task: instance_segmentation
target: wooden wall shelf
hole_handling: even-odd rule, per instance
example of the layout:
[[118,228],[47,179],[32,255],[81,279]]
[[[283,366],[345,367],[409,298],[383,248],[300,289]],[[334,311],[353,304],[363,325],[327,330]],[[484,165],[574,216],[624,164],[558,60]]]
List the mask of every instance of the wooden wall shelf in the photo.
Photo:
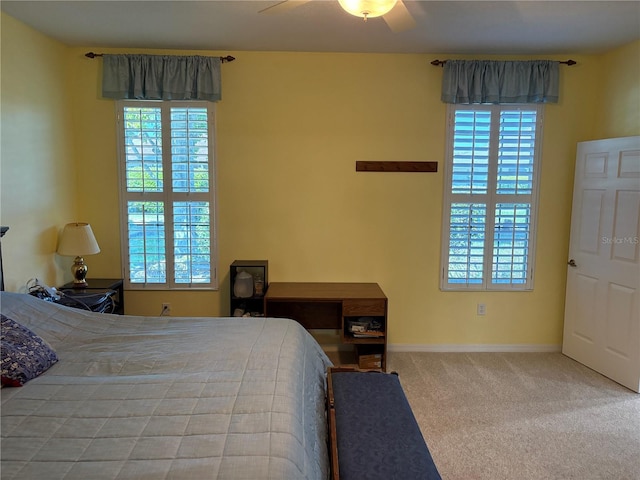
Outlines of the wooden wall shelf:
[[425,172],[430,173],[437,172],[437,167],[438,163],[434,161],[356,161],[356,171],[377,172]]

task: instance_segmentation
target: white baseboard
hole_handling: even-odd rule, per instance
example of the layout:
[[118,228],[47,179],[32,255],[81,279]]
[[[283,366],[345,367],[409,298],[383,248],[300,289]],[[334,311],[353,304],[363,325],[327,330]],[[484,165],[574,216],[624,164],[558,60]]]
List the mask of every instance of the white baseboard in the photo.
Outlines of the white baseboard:
[[561,351],[562,346],[553,344],[388,344],[387,348],[389,352],[518,352],[522,353],[535,352],[553,353]]

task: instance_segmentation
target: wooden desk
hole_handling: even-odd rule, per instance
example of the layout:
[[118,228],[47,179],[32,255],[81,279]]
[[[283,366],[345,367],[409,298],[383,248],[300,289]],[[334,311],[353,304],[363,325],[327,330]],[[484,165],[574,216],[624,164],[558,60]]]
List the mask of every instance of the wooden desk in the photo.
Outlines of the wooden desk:
[[[311,283],[289,282],[271,282],[264,299],[265,316],[289,318],[296,320],[307,329],[334,329],[340,331],[340,339],[343,344],[353,344],[359,361],[361,368],[375,367],[386,371],[387,329],[387,298],[377,283]],[[361,317],[372,317],[382,325],[380,337],[356,337],[349,331],[348,324],[352,321],[356,321]]]

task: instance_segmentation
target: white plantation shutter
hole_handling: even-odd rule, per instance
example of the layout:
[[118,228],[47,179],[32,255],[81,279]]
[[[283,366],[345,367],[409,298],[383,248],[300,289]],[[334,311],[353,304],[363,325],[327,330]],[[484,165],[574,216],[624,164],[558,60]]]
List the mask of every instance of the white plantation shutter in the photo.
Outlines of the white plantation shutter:
[[492,284],[508,284],[521,285],[526,284],[529,262],[531,207],[531,203],[523,203],[519,204],[496,204],[494,220],[495,221],[491,278]]
[[123,247],[127,288],[216,288],[213,176],[214,169],[213,144],[213,113],[211,104],[204,102],[176,102],[118,101],[120,149]]
[[452,284],[482,284],[483,280],[484,261],[485,255],[484,248],[486,236],[486,204],[456,203],[450,206],[450,225],[448,259],[449,266],[448,271],[448,282]]
[[542,119],[541,107],[535,106],[474,105],[449,106],[448,125],[449,136],[446,172],[446,185],[444,202],[446,213],[443,218],[443,243],[441,288],[450,290],[471,289],[531,289],[533,285],[534,228],[537,203],[537,180],[539,172],[539,146]]
[[126,276],[130,283],[148,284],[163,284],[167,282],[164,212],[164,202],[149,202],[127,201],[127,240],[126,244],[128,253],[125,257],[129,263],[124,270],[128,272]]
[[491,112],[487,111],[463,111],[455,111],[453,155],[452,186],[451,191],[455,194],[486,194],[488,185],[490,144]]
[[175,202],[173,210],[174,242],[174,256],[175,282],[180,284],[199,283],[210,283],[211,279],[211,219],[209,202]]

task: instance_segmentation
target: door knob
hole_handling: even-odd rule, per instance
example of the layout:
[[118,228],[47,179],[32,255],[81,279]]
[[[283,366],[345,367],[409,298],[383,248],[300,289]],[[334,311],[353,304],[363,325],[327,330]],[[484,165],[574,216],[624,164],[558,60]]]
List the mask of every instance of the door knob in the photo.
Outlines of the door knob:
[[570,259],[568,262],[568,265],[572,267],[577,267],[577,265],[574,259]]

